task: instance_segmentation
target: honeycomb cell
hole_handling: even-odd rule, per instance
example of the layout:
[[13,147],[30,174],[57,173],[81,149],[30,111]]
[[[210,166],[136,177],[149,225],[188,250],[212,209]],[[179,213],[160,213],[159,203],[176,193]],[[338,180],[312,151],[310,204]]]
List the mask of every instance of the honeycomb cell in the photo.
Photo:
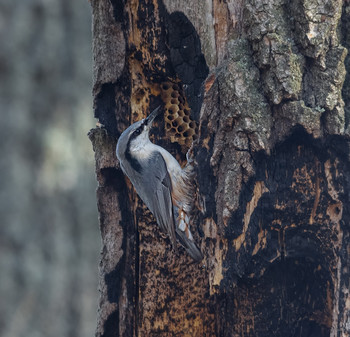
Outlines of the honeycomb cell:
[[181,117],[177,117],[175,121],[177,122],[177,125],[181,125],[183,122],[182,118]]
[[175,91],[179,91],[179,86],[177,84],[173,84],[172,87],[173,90]]
[[174,117],[173,115],[169,115],[168,117],[167,115],[167,120],[171,121],[175,118]]
[[174,98],[171,99],[171,104],[175,104],[179,106],[179,102],[178,99]]
[[171,97],[174,98],[178,98],[179,97],[179,93],[175,91],[172,91],[171,93]]
[[166,91],[170,88],[168,84],[166,83],[162,83],[161,86],[162,89]]
[[168,112],[171,114],[177,114],[178,108],[176,105],[172,105],[172,106],[168,108]]
[[171,105],[170,108],[175,112],[173,113],[177,113],[179,109],[179,106],[175,104]]
[[178,116],[182,117],[182,119],[185,115],[184,116],[184,111],[180,109],[178,112]]
[[192,121],[189,123],[189,127],[192,129],[195,129],[196,127],[196,125],[194,121]]
[[183,115],[183,119],[185,123],[189,123],[189,117],[185,115],[184,117]]

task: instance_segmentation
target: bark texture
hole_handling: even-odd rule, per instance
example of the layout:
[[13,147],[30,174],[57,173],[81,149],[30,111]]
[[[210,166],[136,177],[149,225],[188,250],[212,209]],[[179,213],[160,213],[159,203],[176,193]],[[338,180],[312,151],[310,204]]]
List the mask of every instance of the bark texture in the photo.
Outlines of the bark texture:
[[[95,116],[103,126],[90,132],[96,155],[96,170],[99,184],[98,197],[104,252],[101,262],[100,286],[101,296],[97,336],[350,336],[349,243],[349,99],[348,59],[350,10],[349,1],[313,0],[288,1],[284,0],[209,1],[131,0],[92,1],[94,18]],[[169,150],[183,163],[188,149],[192,142],[197,175],[196,182],[202,212],[193,231],[206,257],[200,265],[194,264],[182,250],[176,255],[158,229],[150,213],[138,198],[128,180],[123,177],[115,158],[114,150],[118,136],[131,123],[143,117],[160,103],[164,108],[164,118],[155,129],[154,140]]]

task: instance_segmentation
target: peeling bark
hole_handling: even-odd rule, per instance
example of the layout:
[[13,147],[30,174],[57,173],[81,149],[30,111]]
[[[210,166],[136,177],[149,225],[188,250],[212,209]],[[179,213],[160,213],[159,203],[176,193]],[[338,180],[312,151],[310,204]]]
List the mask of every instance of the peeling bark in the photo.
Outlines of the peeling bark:
[[[99,186],[97,194],[103,243],[101,266],[101,299],[96,336],[350,336],[349,263],[349,161],[348,114],[349,90],[347,49],[348,45],[349,7],[347,0],[291,1],[282,0],[212,1],[188,3],[184,1],[139,1],[106,0],[92,2],[94,18],[95,116],[103,126],[90,132],[96,156],[96,169]],[[204,203],[194,231],[205,257],[200,265],[194,264],[182,249],[177,255],[172,249],[169,240],[160,233],[153,218],[120,171],[114,152],[117,137],[131,123],[143,117],[158,104],[164,106],[164,121],[160,121],[153,134],[154,141],[168,150],[183,164],[191,142],[196,166],[196,182],[200,198]]]

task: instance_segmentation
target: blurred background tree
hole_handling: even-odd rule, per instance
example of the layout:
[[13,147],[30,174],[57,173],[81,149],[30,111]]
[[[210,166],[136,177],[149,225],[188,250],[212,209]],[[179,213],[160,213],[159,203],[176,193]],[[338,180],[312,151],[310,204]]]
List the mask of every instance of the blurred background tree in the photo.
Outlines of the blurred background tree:
[[0,145],[1,151],[0,168],[1,172],[0,203],[1,220],[0,235],[0,337],[38,337],[93,336],[96,324],[98,260],[100,243],[95,196],[95,180],[92,148],[86,134],[94,124],[92,109],[91,88],[91,10],[88,0],[25,0],[0,0],[0,99],[1,121]]

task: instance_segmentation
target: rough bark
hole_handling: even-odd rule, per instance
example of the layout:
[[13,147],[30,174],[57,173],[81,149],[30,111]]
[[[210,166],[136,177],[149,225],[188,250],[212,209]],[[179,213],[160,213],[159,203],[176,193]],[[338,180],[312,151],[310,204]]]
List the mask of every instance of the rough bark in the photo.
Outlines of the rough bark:
[[[139,1],[105,0],[92,2],[94,16],[95,116],[103,126],[90,131],[96,155],[96,170],[99,184],[98,199],[104,248],[100,278],[101,298],[97,336],[350,336],[349,261],[349,107],[349,81],[346,77],[349,18],[349,2],[340,0],[298,1],[275,0],[219,1]],[[194,231],[205,257],[200,265],[194,264],[184,252],[174,253],[168,240],[160,234],[150,213],[138,198],[128,180],[123,177],[114,154],[116,140],[127,125],[145,116],[151,109],[161,103],[164,108],[164,118],[154,132],[154,141],[170,150],[182,163],[192,140],[199,198],[205,204]],[[183,126],[179,129],[173,122],[172,115],[178,115],[177,123]]]

